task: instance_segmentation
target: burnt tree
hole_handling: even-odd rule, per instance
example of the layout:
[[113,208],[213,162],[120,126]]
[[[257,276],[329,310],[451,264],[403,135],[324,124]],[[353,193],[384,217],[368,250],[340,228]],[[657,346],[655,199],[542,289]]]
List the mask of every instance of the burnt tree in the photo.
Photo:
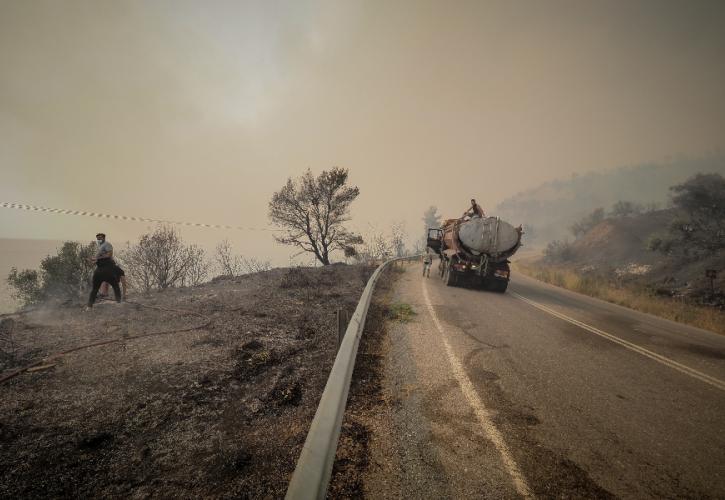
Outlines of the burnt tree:
[[344,252],[352,245],[361,242],[361,238],[345,228],[343,224],[349,220],[349,207],[359,194],[359,189],[355,186],[348,186],[348,170],[336,167],[328,171],[324,171],[315,177],[309,169],[298,179],[289,178],[283,188],[274,193],[269,204],[269,217],[272,223],[284,230],[283,235],[274,237],[280,243],[297,247],[303,252],[310,252],[324,265],[330,265],[330,253],[338,249]]

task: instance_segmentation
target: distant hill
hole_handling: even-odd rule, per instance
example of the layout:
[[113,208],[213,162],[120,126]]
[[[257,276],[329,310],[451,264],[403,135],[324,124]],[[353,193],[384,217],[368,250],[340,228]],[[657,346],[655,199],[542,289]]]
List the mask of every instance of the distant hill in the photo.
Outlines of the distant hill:
[[719,173],[725,176],[725,155],[716,155],[702,159],[680,159],[660,164],[649,164],[625,167],[606,171],[575,175],[566,180],[555,180],[515,195],[503,201],[496,207],[495,214],[515,224],[522,223],[532,228],[525,237],[525,243],[531,246],[543,246],[550,240],[572,238],[568,227],[598,207],[608,209],[618,201],[632,201],[643,205],[656,204],[662,209],[668,205],[670,186],[680,183],[697,173]]

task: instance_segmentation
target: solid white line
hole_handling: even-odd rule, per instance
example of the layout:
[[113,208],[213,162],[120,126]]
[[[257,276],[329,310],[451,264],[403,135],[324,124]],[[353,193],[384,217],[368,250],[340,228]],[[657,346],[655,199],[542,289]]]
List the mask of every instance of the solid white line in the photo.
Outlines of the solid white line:
[[497,449],[518,493],[525,498],[534,498],[521,471],[510,452],[501,433],[494,424],[490,413],[479,397],[473,385],[460,362],[456,356],[446,338],[445,332],[435,313],[427,292],[426,280],[422,280],[423,286],[423,295],[427,308],[438,331],[439,331],[455,376],[463,393],[481,424],[488,438]]
[[515,297],[551,315],[575,325],[583,329],[600,336],[635,352],[692,377],[715,387],[721,390],[725,390],[725,382],[716,378],[684,365],[664,356],[632,343],[561,313],[523,296],[515,292],[509,292]]

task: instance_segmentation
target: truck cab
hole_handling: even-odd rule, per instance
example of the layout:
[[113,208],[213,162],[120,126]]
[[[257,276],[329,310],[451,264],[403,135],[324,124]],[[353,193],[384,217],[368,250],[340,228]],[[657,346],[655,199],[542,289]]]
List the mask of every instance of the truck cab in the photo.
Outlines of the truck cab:
[[439,228],[429,228],[428,230],[426,246],[430,248],[435,252],[440,255],[441,251],[442,237],[443,230]]

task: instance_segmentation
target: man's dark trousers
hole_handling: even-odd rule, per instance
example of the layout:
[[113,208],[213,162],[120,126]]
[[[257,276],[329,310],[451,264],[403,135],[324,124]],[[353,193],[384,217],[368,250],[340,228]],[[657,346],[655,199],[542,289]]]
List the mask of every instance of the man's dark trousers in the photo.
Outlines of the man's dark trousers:
[[116,301],[121,302],[121,291],[119,285],[119,280],[117,275],[114,271],[114,266],[110,263],[98,263],[95,271],[93,275],[93,286],[89,298],[88,306],[92,307],[96,300],[97,295],[101,285],[104,282],[109,283],[113,289]]

